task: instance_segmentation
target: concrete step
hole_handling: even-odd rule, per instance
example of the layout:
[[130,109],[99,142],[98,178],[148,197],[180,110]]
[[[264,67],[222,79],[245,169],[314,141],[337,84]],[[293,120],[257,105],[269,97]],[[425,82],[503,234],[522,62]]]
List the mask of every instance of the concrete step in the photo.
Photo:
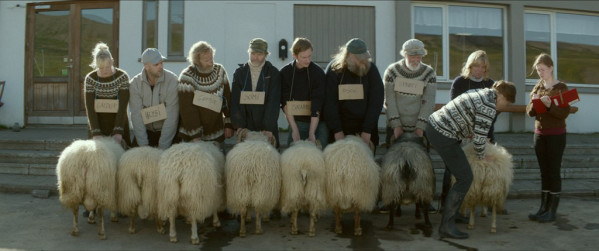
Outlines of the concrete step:
[[0,150],[40,150],[57,151],[61,151],[69,145],[73,140],[22,140],[8,139],[4,139],[0,141]]
[[29,150],[0,150],[0,163],[15,163],[38,164],[56,164],[61,151],[51,151],[39,150],[35,151]]
[[21,175],[42,176],[56,176],[56,164],[39,164],[17,163],[0,163],[0,174],[17,174]]

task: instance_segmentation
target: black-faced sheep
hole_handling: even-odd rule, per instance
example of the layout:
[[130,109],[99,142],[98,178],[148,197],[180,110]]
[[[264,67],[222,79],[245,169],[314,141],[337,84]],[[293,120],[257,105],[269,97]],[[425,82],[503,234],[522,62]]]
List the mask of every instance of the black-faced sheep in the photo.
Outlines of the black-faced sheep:
[[197,222],[216,214],[223,204],[223,187],[222,166],[224,156],[213,142],[180,143],[172,146],[163,153],[159,163],[160,169],[158,180],[158,214],[161,219],[169,219],[170,227],[169,232],[170,242],[177,242],[175,219],[178,214],[185,216],[191,224],[191,244],[199,245],[199,240],[197,229]]
[[471,142],[463,147],[465,153],[471,166],[473,174],[473,182],[468,192],[465,197],[462,205],[462,209],[470,209],[470,218],[468,228],[473,230],[474,226],[474,218],[475,208],[478,204],[484,207],[492,207],[492,221],[491,232],[496,233],[496,211],[503,209],[503,205],[508,194],[513,178],[513,167],[512,156],[505,148],[495,144],[487,143],[485,147],[485,154],[489,160],[482,160],[478,158]]
[[157,213],[158,201],[157,194],[158,188],[159,162],[163,150],[146,146],[133,148],[127,151],[121,156],[117,173],[118,187],[118,208],[121,213],[130,217],[130,222],[129,233],[135,233],[135,228],[134,221],[137,214],[141,219],[145,219],[152,215],[156,221],[156,225],[158,233],[164,233],[163,221],[158,217]]
[[281,188],[281,213],[292,213],[292,227],[291,234],[298,234],[297,221],[298,211],[302,209],[309,209],[310,217],[310,226],[308,236],[315,236],[315,224],[316,218],[321,211],[326,209],[325,184],[325,169],[324,156],[321,150],[312,142],[305,140],[301,140],[293,143],[281,156],[282,183]]
[[106,239],[104,228],[103,215],[103,209],[116,210],[117,205],[116,200],[116,177],[118,161],[125,150],[115,141],[111,138],[107,137],[103,137],[95,140],[76,140],[63,150],[59,158],[56,169],[59,193],[59,200],[64,206],[72,210],[74,217],[72,235],[77,237],[79,233],[78,224],[78,213],[79,205],[83,204],[86,209],[92,212],[96,210],[98,215],[99,235],[101,239]]
[[393,228],[394,220],[394,211],[396,204],[399,211],[399,206],[416,203],[418,212],[418,208],[423,209],[424,213],[426,227],[432,227],[428,215],[428,207],[434,196],[435,184],[435,176],[430,157],[423,144],[422,138],[410,133],[404,133],[391,147],[383,157],[381,179],[381,194],[383,204],[388,205],[390,209],[387,227],[389,229]]
[[226,188],[226,195],[227,205],[231,213],[240,215],[240,237],[246,236],[246,219],[250,210],[253,208],[256,216],[255,223],[256,225],[255,234],[262,234],[261,220],[261,216],[267,215],[279,202],[281,182],[280,155],[266,136],[259,132],[248,132],[244,130],[237,135],[246,140],[237,144],[227,153],[225,166]]
[[334,210],[336,222],[335,233],[342,233],[341,218],[342,211],[350,211],[354,212],[354,235],[362,235],[362,230],[360,226],[360,211],[371,211],[376,203],[378,193],[380,176],[378,166],[375,162],[373,156],[373,151],[365,144],[361,138],[350,135],[327,146],[324,151],[325,161],[325,172],[327,179],[325,184],[325,188],[328,205]]

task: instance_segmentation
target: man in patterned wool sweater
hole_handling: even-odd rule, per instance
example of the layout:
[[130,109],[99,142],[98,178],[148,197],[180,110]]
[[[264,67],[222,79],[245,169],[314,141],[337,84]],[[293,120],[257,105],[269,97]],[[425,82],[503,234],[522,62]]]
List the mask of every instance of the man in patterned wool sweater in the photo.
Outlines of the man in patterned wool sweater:
[[191,47],[187,58],[191,65],[182,71],[179,77],[179,85],[178,89],[180,118],[181,121],[179,129],[179,133],[183,141],[199,141],[197,140],[222,142],[233,135],[233,131],[230,118],[230,105],[231,93],[226,71],[221,64],[214,63],[213,58],[216,50],[208,43],[204,41],[201,41],[196,43]]

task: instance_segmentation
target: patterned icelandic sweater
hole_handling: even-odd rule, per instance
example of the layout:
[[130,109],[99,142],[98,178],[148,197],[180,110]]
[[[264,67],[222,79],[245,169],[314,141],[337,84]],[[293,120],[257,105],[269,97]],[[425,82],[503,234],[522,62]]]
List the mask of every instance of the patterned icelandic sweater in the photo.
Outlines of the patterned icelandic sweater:
[[[224,127],[232,128],[230,122],[230,106],[231,94],[226,71],[221,64],[214,64],[212,71],[208,73],[201,73],[193,64],[182,71],[179,77],[179,88],[178,86],[179,100],[180,124],[179,133],[184,141],[189,141],[198,137],[205,141],[211,141],[215,140],[221,142],[224,140]],[[196,90],[220,96],[222,99],[222,108],[220,113],[214,111],[209,109],[193,105],[193,97]]]
[[[428,118],[434,110],[436,91],[436,73],[431,67],[422,63],[416,71],[412,71],[405,66],[405,58],[398,62],[391,64],[386,70],[384,75],[385,91],[385,98],[387,121],[388,127],[394,128],[401,127],[404,131],[411,132],[418,128],[424,130],[427,124]],[[396,78],[402,78],[423,81],[425,84],[422,95],[400,92],[394,90]]]
[[[115,67],[115,74],[108,77],[98,77],[96,69],[89,73],[85,78],[85,84],[84,88],[85,96],[85,106],[87,114],[89,129],[88,133],[90,137],[99,135],[110,136],[116,134],[121,134],[126,143],[130,146],[129,130],[129,126],[127,114],[127,107],[129,99],[129,78],[126,72]],[[118,99],[119,103],[117,113],[97,113],[95,110],[95,99]]]
[[484,158],[485,150],[486,138],[496,114],[496,106],[497,94],[495,89],[474,89],[466,92],[452,100],[429,117],[429,124],[444,136],[458,140],[464,139],[472,137],[473,144],[479,158]]

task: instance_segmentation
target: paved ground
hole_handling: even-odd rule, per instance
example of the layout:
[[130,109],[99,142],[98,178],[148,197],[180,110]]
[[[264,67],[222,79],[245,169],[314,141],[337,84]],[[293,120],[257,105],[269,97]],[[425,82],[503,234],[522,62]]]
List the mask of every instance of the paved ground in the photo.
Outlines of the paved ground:
[[[396,220],[395,229],[390,231],[385,229],[387,214],[362,213],[363,236],[355,237],[351,234],[353,221],[349,215],[344,216],[344,234],[334,234],[334,216],[329,212],[324,213],[317,224],[316,237],[306,236],[308,219],[305,215],[299,219],[300,235],[289,235],[290,228],[288,218],[275,219],[263,224],[264,234],[260,235],[249,234],[244,239],[237,236],[239,224],[235,219],[224,219],[222,228],[216,229],[205,224],[200,227],[201,245],[195,246],[190,244],[190,230],[183,220],[177,220],[179,243],[170,243],[168,234],[157,234],[151,220],[137,220],[137,233],[132,235],[128,233],[128,218],[121,218],[119,223],[105,222],[107,240],[100,240],[97,235],[97,226],[88,224],[85,220],[80,220],[80,237],[71,237],[72,213],[61,206],[56,195],[46,199],[35,198],[26,194],[12,194],[0,193],[0,249],[41,250],[195,250],[199,248],[205,250],[397,250],[401,249],[424,250],[597,250],[599,231],[599,197],[586,197],[564,196],[561,202],[557,222],[541,224],[527,220],[527,214],[535,210],[538,203],[536,199],[513,199],[506,202],[508,215],[497,215],[497,233],[490,233],[490,217],[481,218],[477,216],[474,230],[466,230],[466,225],[459,225],[460,229],[469,233],[471,237],[465,240],[438,239],[436,229],[441,218],[439,214],[431,214],[430,217],[435,230],[429,238],[423,231],[413,232],[414,222],[421,227],[423,221],[414,219],[412,206],[404,208],[404,216]],[[253,231],[253,225],[250,225],[249,232]]]

